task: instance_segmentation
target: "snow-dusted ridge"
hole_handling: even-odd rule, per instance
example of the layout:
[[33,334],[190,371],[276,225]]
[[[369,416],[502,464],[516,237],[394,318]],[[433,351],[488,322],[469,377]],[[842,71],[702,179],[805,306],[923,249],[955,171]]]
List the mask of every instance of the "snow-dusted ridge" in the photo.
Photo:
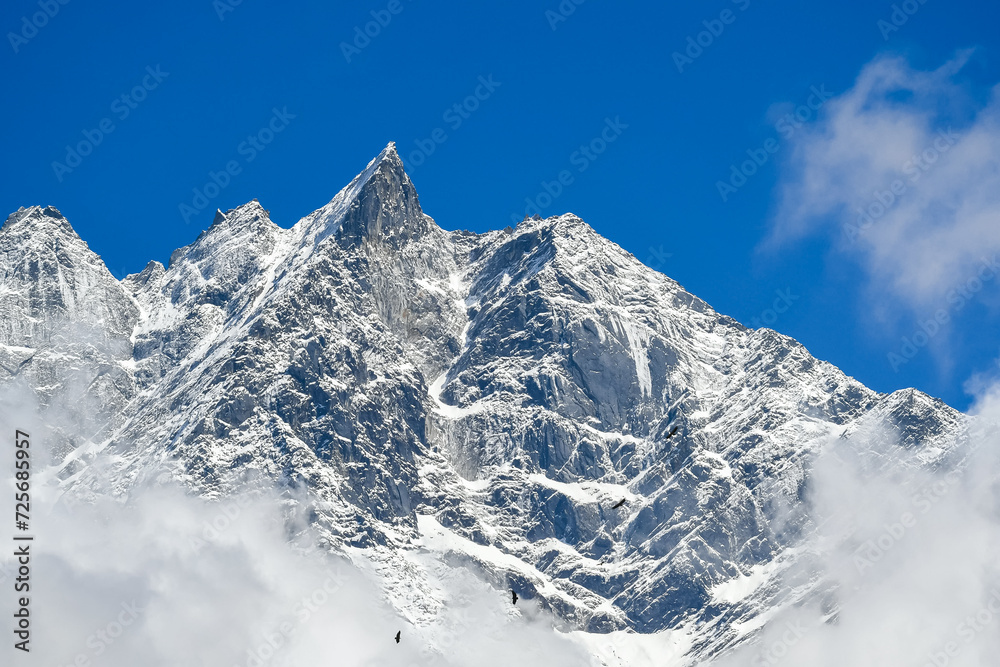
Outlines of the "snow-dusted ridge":
[[[811,525],[807,513],[775,527],[777,508],[795,503],[808,477],[810,457],[827,439],[865,428],[873,420],[897,425],[901,447],[925,446],[929,462],[949,452],[966,417],[917,391],[880,396],[775,331],[747,329],[640,262],[573,215],[525,220],[514,229],[478,234],[442,231],[425,213],[392,143],[331,201],[287,229],[274,224],[257,200],[223,213],[192,244],[174,252],[167,268],[156,262],[118,282],[54,208],[30,207],[11,214],[0,232],[0,305],[9,316],[0,325],[0,378],[25,382],[67,425],[57,451],[64,492],[83,493],[94,484],[83,473],[94,449],[114,455],[113,489],[123,496],[165,469],[203,495],[225,495],[252,479],[279,487],[303,483],[316,500],[315,524],[333,548],[374,562],[387,598],[418,624],[436,612],[432,577],[421,575],[423,550],[471,568],[498,586],[539,601],[591,643],[596,633],[661,632],[657,639],[635,639],[629,656],[667,649],[694,661],[725,649],[778,601],[767,582]],[[423,590],[420,603],[401,591]]]

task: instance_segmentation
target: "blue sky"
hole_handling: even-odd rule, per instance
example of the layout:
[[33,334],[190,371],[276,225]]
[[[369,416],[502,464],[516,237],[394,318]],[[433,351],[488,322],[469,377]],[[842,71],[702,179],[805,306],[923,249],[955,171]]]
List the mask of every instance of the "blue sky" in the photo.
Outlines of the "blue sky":
[[[748,0],[684,3],[560,1],[267,3],[260,0],[98,4],[74,0],[9,1],[0,13],[3,89],[0,206],[5,214],[27,204],[55,204],[119,278],[189,243],[210,223],[213,214],[257,197],[283,227],[325,203],[392,139],[396,141],[428,211],[444,228],[482,231],[505,226],[533,201],[544,216],[573,211],[605,235],[738,321],[769,326],[800,340],[814,353],[881,392],[913,385],[964,409],[967,379],[996,369],[999,281],[991,277],[956,300],[954,277],[977,273],[975,252],[1000,250],[990,231],[997,212],[977,175],[992,170],[998,159],[967,148],[991,145],[990,91],[1000,80],[1000,8],[983,2],[937,0],[893,2],[812,3]],[[844,211],[891,188],[892,174],[876,157],[901,155],[953,124],[968,139],[919,184],[902,186],[899,204],[854,239]],[[881,63],[890,62],[890,81],[857,105],[860,75]],[[916,238],[967,239],[938,263]],[[760,163],[743,182],[731,169],[755,157]],[[963,196],[978,205],[967,217],[940,214],[962,208]],[[81,140],[97,144],[86,156],[67,155]],[[922,76],[960,58],[956,72]],[[869,134],[844,132],[844,123],[873,128]],[[945,314],[937,329],[927,322]]]

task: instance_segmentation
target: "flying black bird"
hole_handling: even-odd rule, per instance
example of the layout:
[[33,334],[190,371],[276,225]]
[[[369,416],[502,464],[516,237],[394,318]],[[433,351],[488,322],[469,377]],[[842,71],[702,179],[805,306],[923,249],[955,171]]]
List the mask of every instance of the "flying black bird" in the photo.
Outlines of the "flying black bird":
[[401,642],[400,641],[401,631],[397,631],[397,632],[395,636],[395,641],[397,644]]
[[512,594],[512,602],[515,606],[516,605],[519,598],[516,592],[512,590],[511,592]]
[[626,503],[626,499],[622,499],[612,507],[612,509],[616,509],[620,507]]
[[666,438],[666,439],[670,439],[678,430],[679,427],[675,426],[669,433]]

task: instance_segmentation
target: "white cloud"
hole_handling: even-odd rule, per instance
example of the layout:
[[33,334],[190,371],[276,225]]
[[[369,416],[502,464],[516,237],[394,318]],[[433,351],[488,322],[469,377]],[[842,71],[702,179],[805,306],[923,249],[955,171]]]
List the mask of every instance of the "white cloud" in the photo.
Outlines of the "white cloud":
[[[297,544],[288,544],[288,517],[280,499],[271,495],[231,497],[216,503],[190,496],[173,486],[141,489],[125,503],[105,498],[68,509],[60,505],[53,509],[44,497],[37,503],[32,577],[33,638],[26,665],[99,665],[109,667],[175,667],[179,665],[214,667],[269,667],[326,664],[378,667],[392,665],[446,666],[476,664],[489,667],[512,664],[575,667],[588,662],[582,649],[552,629],[552,621],[527,601],[519,602],[520,614],[511,614],[505,591],[497,591],[467,573],[452,577],[452,589],[438,592],[447,602],[431,625],[412,625],[392,608],[363,569],[312,546],[314,536],[307,530]],[[0,571],[13,564],[6,553],[0,560]],[[397,629],[403,634],[400,645],[393,640]]]
[[972,53],[966,51],[934,71],[916,71],[901,57],[880,57],[864,67],[851,89],[827,102],[817,123],[797,133],[778,193],[779,202],[770,243],[783,243],[815,233],[835,234],[840,248],[856,257],[867,272],[873,289],[895,294],[914,307],[943,306],[950,290],[961,289],[977,276],[983,258],[990,260],[1000,251],[1000,86],[984,92],[962,82],[962,73]]
[[[263,488],[213,501],[195,496],[164,478],[138,484],[117,498],[98,482],[88,502],[68,502],[47,463],[54,425],[65,434],[79,431],[59,410],[38,411],[23,391],[0,391],[0,467],[0,510],[13,517],[13,432],[19,428],[31,434],[33,453],[31,592],[32,637],[28,656],[14,650],[10,637],[0,649],[1,663],[62,667],[283,667],[331,664],[361,667],[401,666],[445,667],[453,665],[575,667],[588,663],[586,652],[570,637],[554,631],[552,618],[525,599],[512,611],[505,591],[496,590],[468,572],[439,565],[450,573],[433,622],[413,625],[388,603],[368,567],[358,567],[321,547],[321,540],[300,518],[310,499]],[[11,548],[0,551],[0,605],[10,609],[15,564]],[[98,469],[103,455],[88,465]]]
[[996,474],[1000,460],[1000,387],[994,386],[983,393],[974,411],[980,421],[941,466],[926,465],[928,451],[901,449],[880,425],[828,444],[813,470],[809,495],[812,515],[820,529],[804,543],[802,569],[787,575],[789,587],[810,578],[822,582],[806,604],[787,608],[768,623],[754,643],[717,662],[718,667],[777,665],[925,667],[969,667],[992,664],[1000,653],[1000,564],[995,557],[1000,549],[1000,508]]

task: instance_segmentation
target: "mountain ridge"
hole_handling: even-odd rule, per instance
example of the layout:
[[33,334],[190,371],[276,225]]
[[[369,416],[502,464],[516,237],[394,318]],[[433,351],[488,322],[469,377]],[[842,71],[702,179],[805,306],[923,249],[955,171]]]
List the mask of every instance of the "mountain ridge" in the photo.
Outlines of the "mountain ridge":
[[[315,524],[332,549],[375,564],[387,599],[415,623],[428,622],[444,604],[419,553],[430,551],[548,608],[569,627],[591,632],[691,630],[691,660],[717,654],[745,638],[738,625],[797,598],[773,584],[812,525],[807,508],[788,514],[787,507],[801,505],[811,459],[828,443],[877,420],[894,426],[900,448],[924,451],[929,465],[947,455],[967,423],[965,416],[913,389],[880,395],[810,354],[800,343],[769,329],[748,329],[641,262],[572,214],[524,221],[512,228],[479,234],[443,230],[427,215],[392,143],[329,202],[286,229],[274,223],[256,200],[222,213],[193,243],[119,282],[108,274],[89,288],[92,302],[111,315],[98,336],[114,343],[93,351],[33,335],[0,335],[3,381],[25,381],[53,413],[74,404],[102,407],[89,419],[72,410],[65,441],[53,448],[64,494],[100,492],[86,476],[87,462],[70,454],[84,446],[111,455],[115,492],[122,496],[164,467],[195,492],[215,498],[252,484],[307,488]],[[62,271],[86,265],[85,275],[101,274],[93,256],[76,249],[34,277],[24,256],[0,254],[2,282],[12,314],[58,327],[86,313],[30,299],[32,281],[60,290]],[[719,586],[764,567],[771,578],[742,598],[718,597]],[[10,244],[10,216],[0,232],[0,248]],[[69,353],[75,370],[52,360]],[[30,208],[18,221],[50,209]],[[26,252],[44,251],[29,237]]]

